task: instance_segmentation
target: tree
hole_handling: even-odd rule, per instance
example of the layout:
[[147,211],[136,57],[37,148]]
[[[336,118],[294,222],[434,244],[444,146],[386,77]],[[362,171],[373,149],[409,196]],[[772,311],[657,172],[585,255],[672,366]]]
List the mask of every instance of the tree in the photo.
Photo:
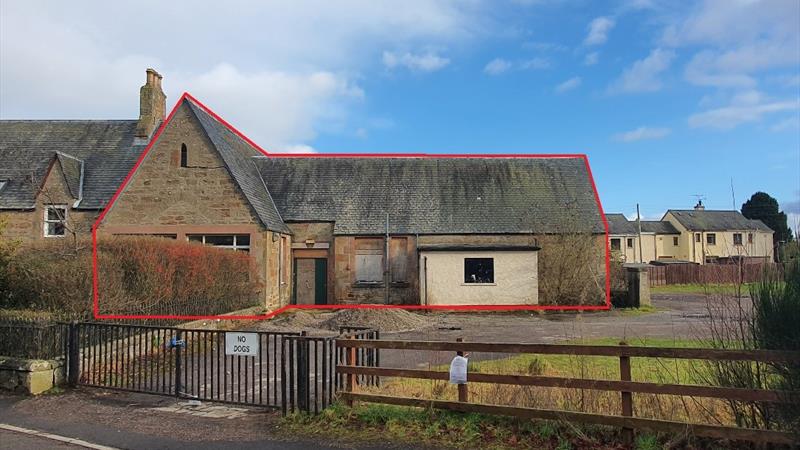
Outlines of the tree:
[[777,200],[768,194],[763,192],[756,192],[749,200],[742,205],[741,211],[743,215],[749,219],[758,219],[774,231],[773,239],[775,244],[782,242],[789,242],[793,240],[791,229],[787,226],[787,215],[783,212],[779,210],[779,205]]

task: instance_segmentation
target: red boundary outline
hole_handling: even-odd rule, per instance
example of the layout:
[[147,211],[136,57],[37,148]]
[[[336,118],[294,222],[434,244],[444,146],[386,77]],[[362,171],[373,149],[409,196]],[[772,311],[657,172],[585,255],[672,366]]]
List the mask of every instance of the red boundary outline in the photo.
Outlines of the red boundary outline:
[[[92,226],[92,243],[93,309],[94,319],[166,319],[189,320],[214,319],[243,320],[269,319],[289,309],[384,309],[474,311],[512,311],[527,310],[590,311],[610,309],[610,251],[608,239],[608,225],[586,154],[436,154],[414,153],[390,153],[284,154],[270,154],[187,92],[184,92],[154,135],[110,200]],[[605,230],[605,262],[606,278],[605,282],[606,300],[605,305],[573,305],[569,306],[547,305],[396,305],[374,304],[310,305],[288,305],[266,314],[258,315],[137,315],[99,314],[99,303],[97,255],[97,229],[114,203],[124,190],[132,177],[179,107],[185,99],[190,100],[256,149],[266,156],[287,158],[300,157],[334,158],[339,157],[389,158],[394,157],[477,158],[489,158],[493,157],[512,158],[579,158],[584,161]]]

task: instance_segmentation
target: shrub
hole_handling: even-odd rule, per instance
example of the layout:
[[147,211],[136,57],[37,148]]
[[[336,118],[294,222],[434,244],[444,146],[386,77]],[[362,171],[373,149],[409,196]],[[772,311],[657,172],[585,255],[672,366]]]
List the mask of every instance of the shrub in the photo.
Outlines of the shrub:
[[[258,277],[251,257],[245,253],[160,238],[146,237],[107,237],[99,239],[97,250],[99,299],[100,313],[108,314],[189,315],[206,315],[223,313],[257,304],[259,289]],[[22,247],[10,263],[8,268],[9,294],[2,306],[52,311],[71,318],[86,318],[92,316],[92,249],[88,242],[79,242],[77,246],[59,241],[47,241]]]
[[603,257],[603,237],[586,232],[576,232],[545,236],[540,239],[539,266],[539,281],[540,303],[547,305],[596,305],[605,303],[605,261]]

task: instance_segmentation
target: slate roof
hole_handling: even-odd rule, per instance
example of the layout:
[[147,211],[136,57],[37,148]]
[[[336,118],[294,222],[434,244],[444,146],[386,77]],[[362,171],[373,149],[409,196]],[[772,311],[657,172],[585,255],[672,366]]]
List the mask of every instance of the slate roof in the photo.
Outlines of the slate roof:
[[717,231],[740,230],[755,230],[759,231],[772,232],[772,230],[759,220],[753,220],[745,218],[739,211],[701,210],[668,210],[667,213],[671,213],[681,225],[691,231]]
[[675,234],[677,235],[681,233],[670,222],[666,221],[641,221],[642,232],[645,232],[659,234]]
[[64,171],[69,189],[74,195],[80,191],[80,165],[65,156],[58,157],[56,151],[84,161],[83,199],[75,209],[102,209],[126,176],[145,147],[144,143],[135,142],[136,120],[96,120],[74,121],[28,120],[0,120],[0,180],[6,180],[7,184],[0,193],[0,209],[34,209],[38,189],[54,159],[57,158]]
[[262,154],[249,144],[190,100],[184,99],[186,103],[197,118],[203,129],[221,156],[228,170],[263,224],[269,230],[289,233],[290,231],[283,221],[258,171],[253,157]]
[[610,213],[605,215],[608,223],[610,235],[633,235],[638,233],[634,223],[629,221],[622,213]]
[[400,234],[459,234],[590,232],[604,233],[604,228],[584,160],[576,158],[454,158],[439,157],[425,158],[401,157],[390,158],[318,157],[260,157],[257,161],[260,172],[284,221],[334,221],[334,234],[382,234],[386,232],[386,214],[389,213],[389,232]]

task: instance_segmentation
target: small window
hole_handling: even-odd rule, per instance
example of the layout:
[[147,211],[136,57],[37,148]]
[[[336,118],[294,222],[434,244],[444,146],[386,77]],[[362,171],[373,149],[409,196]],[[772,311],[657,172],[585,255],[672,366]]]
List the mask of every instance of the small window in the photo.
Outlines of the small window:
[[7,183],[7,181],[3,180],[0,180],[0,190],[1,192],[6,185]]
[[44,237],[64,237],[66,232],[67,210],[67,205],[49,205],[45,207],[44,216]]
[[741,245],[743,244],[742,235],[741,233],[734,233],[733,236],[733,241],[734,245]]
[[494,283],[494,262],[493,258],[464,258],[464,282],[470,284],[489,284]]
[[632,238],[627,238],[627,243],[626,241],[627,248],[632,249],[634,246],[634,239]]
[[673,246],[678,246],[679,244],[679,237],[673,237]]
[[715,245],[716,243],[716,237],[715,233],[708,233],[706,237],[707,239],[707,244],[710,245]]
[[619,251],[621,248],[621,240],[618,238],[613,238],[610,240],[611,250],[615,251]]
[[753,233],[748,233],[748,244],[752,244],[753,242]]
[[188,167],[188,152],[187,147],[185,143],[184,142],[181,146],[180,157],[180,167],[184,168]]
[[701,235],[700,233],[696,233],[695,236],[695,242],[700,243],[701,241]]
[[187,240],[193,242],[199,242],[203,244],[208,245],[231,249],[239,251],[249,252],[250,248],[250,235],[187,235]]

